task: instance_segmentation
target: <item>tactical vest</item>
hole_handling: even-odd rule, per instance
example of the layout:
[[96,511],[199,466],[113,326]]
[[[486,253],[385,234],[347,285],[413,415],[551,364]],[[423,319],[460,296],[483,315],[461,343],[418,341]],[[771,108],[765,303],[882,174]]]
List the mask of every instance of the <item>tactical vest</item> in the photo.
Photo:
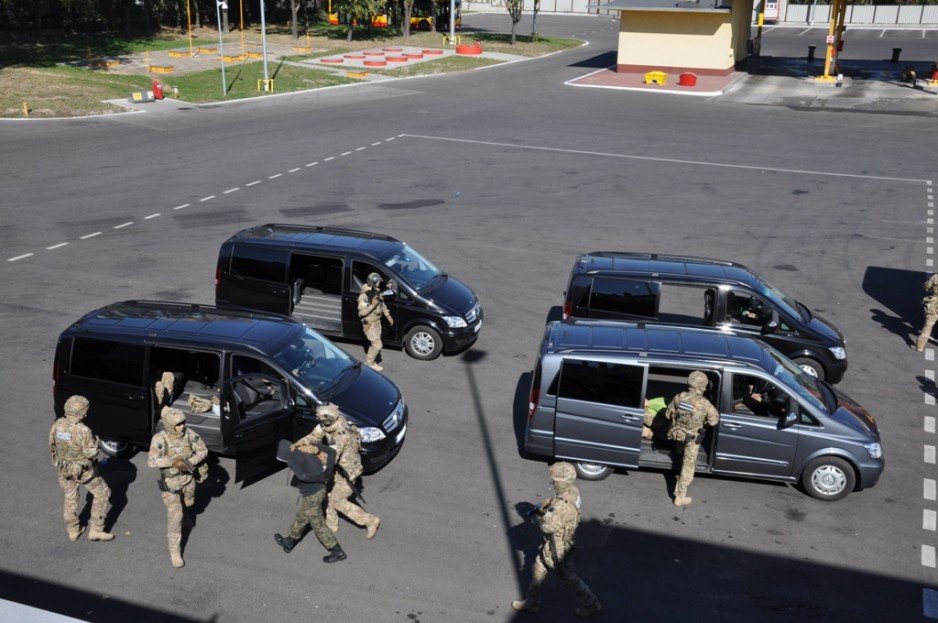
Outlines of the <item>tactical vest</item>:
[[681,395],[674,419],[674,426],[681,428],[690,433],[696,433],[703,425],[706,416],[702,409],[698,408],[700,401],[705,399],[702,395],[695,395],[690,392],[685,392]]
[[336,449],[336,464],[351,483],[357,480],[363,472],[360,455],[361,449],[361,437],[357,427],[347,422],[341,415],[332,426],[323,428],[329,436],[330,445]]
[[75,438],[84,426],[79,422],[71,422],[64,418],[60,418],[54,424],[54,442],[55,464],[61,470],[65,470],[71,463],[84,463],[83,467],[88,468],[93,463],[83,455],[84,449],[79,446]]
[[[196,434],[187,428],[182,436],[177,438],[172,437],[164,431],[157,432],[161,458],[171,456],[187,459],[194,454],[193,441],[192,435]],[[168,491],[174,492],[178,491],[188,484],[190,478],[194,478],[196,482],[201,482],[207,477],[208,467],[204,461],[195,468],[196,472],[192,474],[181,472],[172,466],[160,468],[161,481]]]

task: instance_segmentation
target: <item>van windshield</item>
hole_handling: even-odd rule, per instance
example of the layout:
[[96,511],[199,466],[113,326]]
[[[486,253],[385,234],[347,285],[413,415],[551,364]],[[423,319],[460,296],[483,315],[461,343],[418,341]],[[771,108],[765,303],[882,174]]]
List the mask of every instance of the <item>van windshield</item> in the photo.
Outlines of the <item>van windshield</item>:
[[757,280],[758,291],[764,296],[768,298],[778,307],[791,316],[799,319],[805,322],[805,319],[801,313],[798,303],[786,295],[780,290],[774,286],[763,280]]
[[435,266],[406,244],[397,252],[385,261],[385,265],[394,271],[419,293],[426,288],[442,274]]
[[287,370],[302,385],[317,394],[325,393],[338,382],[343,373],[360,364],[312,329],[307,328],[274,355],[274,360],[282,369]]
[[804,401],[823,412],[829,411],[825,403],[823,391],[816,379],[807,374],[796,364],[775,349],[767,347],[775,363],[772,373],[780,382],[790,389],[794,390]]

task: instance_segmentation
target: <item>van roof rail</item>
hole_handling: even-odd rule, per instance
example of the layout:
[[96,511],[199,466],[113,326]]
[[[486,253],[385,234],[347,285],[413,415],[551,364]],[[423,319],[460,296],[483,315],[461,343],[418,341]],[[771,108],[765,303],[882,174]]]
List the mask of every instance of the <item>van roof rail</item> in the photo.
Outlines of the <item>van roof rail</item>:
[[393,242],[398,242],[400,241],[388,235],[354,229],[329,226],[319,226],[296,224],[269,223],[264,225],[254,227],[245,231],[256,234],[265,231],[270,234],[293,232],[323,233],[330,234],[382,240]]

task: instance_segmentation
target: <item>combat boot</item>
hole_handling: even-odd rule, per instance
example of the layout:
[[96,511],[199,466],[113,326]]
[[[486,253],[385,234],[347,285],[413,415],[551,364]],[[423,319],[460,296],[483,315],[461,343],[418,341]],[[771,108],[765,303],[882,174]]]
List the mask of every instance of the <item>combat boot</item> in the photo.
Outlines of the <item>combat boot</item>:
[[674,500],[674,505],[678,507],[689,506],[692,502],[692,498],[685,496],[676,496]]
[[376,363],[372,363],[368,364],[370,367],[376,371],[380,372],[384,370],[382,366],[375,362]]
[[110,541],[115,538],[114,534],[110,533],[100,530],[90,529],[88,536],[89,540],[96,541]]
[[583,606],[577,607],[574,611],[575,615],[582,618],[587,618],[599,613],[602,609],[601,604],[597,601],[592,604],[588,606]]
[[331,563],[344,560],[348,557],[342,549],[338,544],[330,550],[330,554],[322,558],[325,563]]
[[294,539],[288,536],[284,537],[278,533],[274,537],[276,543],[282,547],[285,553],[290,553],[294,548],[299,541],[299,539]]
[[512,608],[517,611],[526,611],[534,613],[538,613],[540,610],[540,604],[526,600],[516,600],[511,603]]
[[367,538],[372,540],[375,536],[380,524],[380,520],[377,516],[373,516],[372,521],[368,524],[367,529]]
[[68,530],[68,536],[71,541],[76,541],[80,537],[84,530],[80,525],[75,528]]
[[185,563],[180,552],[178,551],[170,551],[172,566],[175,568],[179,568],[184,567]]

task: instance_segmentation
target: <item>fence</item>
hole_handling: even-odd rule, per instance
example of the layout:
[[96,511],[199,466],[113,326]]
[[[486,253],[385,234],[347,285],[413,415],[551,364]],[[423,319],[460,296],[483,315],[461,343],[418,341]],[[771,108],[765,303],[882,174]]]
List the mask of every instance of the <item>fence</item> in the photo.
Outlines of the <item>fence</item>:
[[[596,14],[607,15],[618,17],[619,12],[599,9],[597,7],[603,4],[607,4],[610,0],[540,0],[539,13],[549,13]],[[506,10],[504,0],[463,0],[462,6],[464,11]],[[532,13],[534,6],[534,0],[523,0],[523,11]]]
[[[938,5],[847,5],[845,19],[845,24],[863,25],[863,24],[888,26],[893,25],[938,25]],[[788,4],[780,8],[779,23],[799,24],[823,24],[829,22],[831,5],[796,5]]]

